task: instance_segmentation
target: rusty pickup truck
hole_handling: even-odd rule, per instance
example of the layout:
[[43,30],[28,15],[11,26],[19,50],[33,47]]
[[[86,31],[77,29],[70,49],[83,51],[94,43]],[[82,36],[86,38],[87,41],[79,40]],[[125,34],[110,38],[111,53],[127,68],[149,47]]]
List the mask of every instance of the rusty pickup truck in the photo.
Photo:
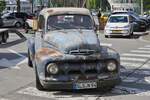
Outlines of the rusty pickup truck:
[[91,89],[106,90],[110,90],[120,82],[120,57],[118,53],[114,49],[100,45],[100,43],[97,33],[96,35],[96,30],[94,21],[88,9],[82,8],[44,8],[40,13],[37,21],[34,21],[35,36],[28,40],[28,65],[34,68],[35,72],[36,80],[36,85],[37,89],[42,90],[76,90]]

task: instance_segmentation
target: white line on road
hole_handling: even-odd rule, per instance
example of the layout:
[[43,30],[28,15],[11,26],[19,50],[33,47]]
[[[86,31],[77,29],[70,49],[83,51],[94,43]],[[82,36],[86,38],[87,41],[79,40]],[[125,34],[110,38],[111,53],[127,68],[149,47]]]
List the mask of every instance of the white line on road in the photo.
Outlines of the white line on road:
[[131,50],[132,53],[141,53],[146,54],[150,54],[150,51],[142,50]]
[[121,62],[121,65],[125,67],[131,67],[132,69],[132,67],[136,68],[142,65],[142,63],[140,63],[134,62],[136,63],[130,62]]
[[22,57],[26,58],[27,57],[11,49],[6,49],[9,51],[12,53],[13,53],[21,57]]
[[121,61],[135,61],[140,62],[144,62],[148,59],[141,58],[138,58],[126,57],[121,57],[121,59],[120,57]]
[[150,48],[145,47],[147,48],[144,47],[142,48],[137,48],[140,50],[150,50]]
[[105,43],[100,43],[101,46],[106,46],[111,47],[112,45],[113,44]]
[[146,57],[150,58],[150,55],[146,54],[137,54],[133,53],[135,54],[131,53],[125,53],[121,55],[123,56],[127,56],[140,57]]
[[150,47],[150,45],[146,45],[145,47]]

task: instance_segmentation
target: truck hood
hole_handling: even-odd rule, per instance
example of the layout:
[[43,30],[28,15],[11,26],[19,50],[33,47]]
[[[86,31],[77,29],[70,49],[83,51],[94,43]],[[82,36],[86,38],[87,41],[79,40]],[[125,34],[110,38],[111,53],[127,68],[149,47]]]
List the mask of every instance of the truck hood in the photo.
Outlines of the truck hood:
[[86,54],[90,53],[100,51],[100,44],[98,38],[93,30],[59,30],[55,31],[51,31],[46,33],[44,37],[44,41],[51,45],[52,45],[58,49],[58,50],[64,52],[62,53],[73,54],[81,54],[88,53]]

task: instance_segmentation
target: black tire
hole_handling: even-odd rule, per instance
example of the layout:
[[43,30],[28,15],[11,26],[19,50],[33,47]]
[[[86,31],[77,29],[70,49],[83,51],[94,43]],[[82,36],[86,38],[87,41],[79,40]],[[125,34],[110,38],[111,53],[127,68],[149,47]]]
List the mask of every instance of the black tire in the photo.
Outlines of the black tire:
[[108,38],[108,35],[105,35],[105,38]]
[[36,88],[41,91],[47,90],[42,86],[42,85],[40,81],[37,73],[37,69],[35,67],[36,73]]
[[20,22],[17,22],[15,25],[16,28],[20,28],[22,26]]
[[33,64],[30,57],[30,53],[28,49],[28,66],[33,68]]

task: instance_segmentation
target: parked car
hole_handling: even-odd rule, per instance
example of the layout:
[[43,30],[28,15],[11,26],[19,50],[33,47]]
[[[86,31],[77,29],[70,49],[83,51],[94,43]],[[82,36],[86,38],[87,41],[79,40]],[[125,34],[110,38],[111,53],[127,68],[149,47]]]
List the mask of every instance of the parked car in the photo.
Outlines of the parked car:
[[134,32],[144,32],[148,29],[150,22],[149,24],[147,19],[146,21],[146,19],[139,16],[139,15],[132,11],[115,11],[117,12],[112,12],[112,14],[127,14],[131,16],[135,23],[136,23],[134,28]]
[[14,27],[19,28],[23,26],[24,25],[24,21],[22,19],[14,17],[15,16],[2,16],[3,26],[1,27]]
[[133,25],[130,21],[129,19],[130,19],[129,15],[125,14],[114,14],[116,15],[111,15],[107,22],[106,27],[105,25],[105,29],[104,33],[105,31],[105,36],[106,38],[112,36],[132,36],[133,34]]
[[75,90],[86,89],[98,89],[107,90],[111,89],[120,82],[120,74],[119,76],[120,68],[120,57],[118,53],[114,50],[108,47],[101,46],[95,29],[94,22],[89,10],[84,8],[48,8],[42,10],[39,15],[38,20],[38,27],[34,37],[28,40],[28,65],[32,67],[33,66],[35,70],[36,78],[36,85],[37,89],[42,90],[48,89],[49,90],[54,90],[71,89]]
[[24,12],[12,12],[14,13],[10,13],[9,16],[14,16],[14,17],[22,19],[24,21],[26,21],[27,18],[31,16]]

